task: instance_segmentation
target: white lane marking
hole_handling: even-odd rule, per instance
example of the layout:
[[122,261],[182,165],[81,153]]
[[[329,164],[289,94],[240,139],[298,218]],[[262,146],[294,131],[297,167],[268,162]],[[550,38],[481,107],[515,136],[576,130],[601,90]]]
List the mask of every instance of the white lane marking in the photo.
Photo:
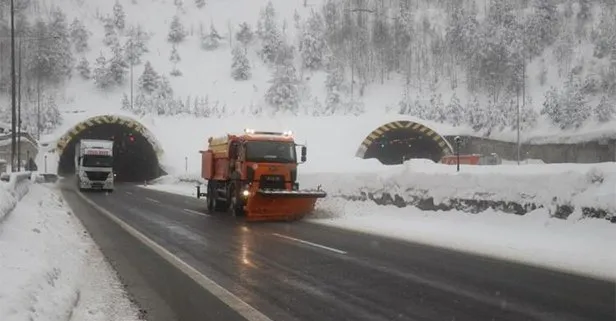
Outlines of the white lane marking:
[[288,239],[294,241],[312,246],[323,249],[327,250],[340,254],[346,254],[347,252],[345,251],[326,246],[311,242],[295,238],[289,236],[283,235],[276,233],[271,234],[273,235],[282,238]]
[[129,195],[133,195],[133,193],[128,191],[124,192]]
[[176,256],[160,245],[137,230],[121,219],[89,199],[79,191],[75,192],[86,202],[113,221],[134,237],[150,248],[164,259],[181,271],[206,290],[215,296],[249,321],[273,321],[265,315],[206,276],[202,274],[193,267]]
[[144,198],[152,202],[156,203],[160,203],[160,201],[158,201],[158,200],[147,197]]
[[209,215],[196,211],[189,209],[183,209],[183,211],[193,214],[196,214],[197,215],[209,217]]

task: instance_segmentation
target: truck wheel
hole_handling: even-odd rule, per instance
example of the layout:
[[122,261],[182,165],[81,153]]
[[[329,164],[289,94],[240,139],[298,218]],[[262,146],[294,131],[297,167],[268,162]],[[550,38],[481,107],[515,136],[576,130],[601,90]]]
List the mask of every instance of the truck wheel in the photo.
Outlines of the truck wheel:
[[207,209],[209,213],[213,213],[215,209],[215,204],[214,200],[215,196],[215,192],[213,188],[212,187],[213,184],[209,182],[208,181],[207,190],[207,195],[206,199],[207,205]]
[[212,182],[212,184],[211,191],[213,196],[212,199],[212,204],[214,211],[223,211],[227,208],[225,202],[220,200],[218,196],[218,183],[216,182]]

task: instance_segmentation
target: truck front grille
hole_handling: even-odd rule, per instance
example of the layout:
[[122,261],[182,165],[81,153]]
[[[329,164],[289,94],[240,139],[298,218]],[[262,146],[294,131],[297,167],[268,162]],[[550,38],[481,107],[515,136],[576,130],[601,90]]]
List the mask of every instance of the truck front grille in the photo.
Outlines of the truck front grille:
[[108,177],[110,173],[108,172],[86,172],[86,174],[87,178],[91,181],[105,181]]
[[259,185],[261,189],[269,189],[284,190],[285,188],[285,183],[284,176],[280,175],[262,175],[259,181]]

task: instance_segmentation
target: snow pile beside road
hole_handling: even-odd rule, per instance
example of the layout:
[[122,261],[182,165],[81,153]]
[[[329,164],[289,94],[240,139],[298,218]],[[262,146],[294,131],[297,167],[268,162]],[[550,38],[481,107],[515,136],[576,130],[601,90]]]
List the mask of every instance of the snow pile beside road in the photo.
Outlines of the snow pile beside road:
[[551,218],[547,209],[538,209],[523,216],[507,214],[491,210],[487,210],[478,214],[472,214],[456,211],[422,211],[414,207],[399,208],[392,206],[379,206],[372,202],[348,201],[338,198],[329,198],[320,202],[314,214],[308,221],[316,223],[441,247],[549,268],[607,279],[616,280],[616,256],[611,248],[611,244],[616,244],[616,226],[604,220],[559,220]]
[[125,295],[122,288],[112,269],[80,223],[72,214],[61,198],[49,188],[42,185],[34,184],[27,195],[18,203],[13,212],[0,226],[0,298],[0,320],[86,320],[90,321],[107,320],[139,320],[136,308]]
[[7,215],[13,210],[21,198],[29,192],[30,180],[26,176],[30,174],[24,173],[13,173],[6,176],[10,177],[8,182],[0,181],[0,222],[4,220]]
[[455,166],[434,163],[430,161],[412,160],[402,165],[389,167],[385,170],[373,171],[373,164],[367,164],[365,172],[354,171],[349,173],[299,173],[300,186],[307,187],[321,185],[330,197],[342,196],[351,198],[369,194],[379,196],[385,194],[392,196],[398,196],[406,201],[433,199],[434,204],[446,204],[453,199],[514,202],[520,204],[532,204],[548,207],[568,205],[574,207],[576,211],[583,207],[598,208],[612,214],[616,213],[616,163],[586,164],[542,164],[483,166],[462,166],[460,172],[456,172]]

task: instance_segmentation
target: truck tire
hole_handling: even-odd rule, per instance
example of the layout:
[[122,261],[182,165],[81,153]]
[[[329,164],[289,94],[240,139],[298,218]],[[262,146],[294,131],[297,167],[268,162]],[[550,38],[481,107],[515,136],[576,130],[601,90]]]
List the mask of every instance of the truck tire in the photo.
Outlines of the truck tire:
[[[218,193],[219,183],[215,181],[211,181],[211,183],[209,181],[208,186],[211,184],[212,185],[212,192],[213,198],[212,196],[213,207],[214,211],[224,211],[226,208],[226,203],[225,201],[221,201],[219,197],[218,198]],[[221,184],[219,185],[223,185],[225,184]]]
[[212,187],[212,182],[208,182],[207,189],[207,194],[206,199],[207,205],[207,209],[209,213],[214,213],[215,209],[215,204],[214,199],[216,196],[215,190]]

